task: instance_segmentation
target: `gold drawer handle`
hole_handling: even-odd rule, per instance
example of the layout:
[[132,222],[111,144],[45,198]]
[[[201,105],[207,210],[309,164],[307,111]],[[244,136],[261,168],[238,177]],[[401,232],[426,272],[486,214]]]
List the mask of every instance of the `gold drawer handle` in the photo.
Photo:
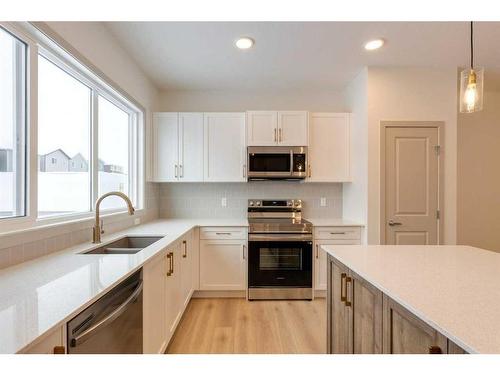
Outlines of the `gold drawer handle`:
[[173,273],[173,253],[171,252],[167,254],[167,258],[169,261],[169,269],[167,273],[167,276],[171,276]]
[[347,274],[345,273],[341,273],[341,302],[345,302],[346,300],[346,296],[344,294],[344,289],[345,281]]
[[349,285],[352,281],[352,278],[350,277],[346,277],[346,285],[345,289],[346,293],[345,302],[345,306],[350,307],[352,304],[352,302],[347,299],[348,291],[348,283]]

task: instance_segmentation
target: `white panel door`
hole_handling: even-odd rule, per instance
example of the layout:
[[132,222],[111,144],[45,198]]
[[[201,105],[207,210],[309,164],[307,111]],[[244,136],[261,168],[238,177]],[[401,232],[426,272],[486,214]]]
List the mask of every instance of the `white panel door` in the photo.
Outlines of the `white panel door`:
[[204,152],[205,156],[204,165],[204,180],[212,182],[241,182],[246,181],[246,168],[245,161],[246,157],[245,134],[245,113],[204,113],[204,135],[205,143]]
[[385,131],[385,224],[386,244],[407,245],[438,245],[438,220],[437,216],[438,204],[438,188],[439,158],[436,147],[439,143],[438,129],[434,127],[388,127]]
[[246,290],[246,241],[218,240],[200,240],[200,290]]
[[247,114],[247,138],[248,146],[270,146],[277,145],[278,141],[278,126],[277,111],[249,111]]
[[204,145],[203,130],[203,113],[179,113],[179,181],[186,182],[196,182],[203,181],[203,149]]
[[181,283],[181,266],[180,262],[181,252],[181,243],[179,242],[170,247],[167,251],[168,255],[165,259],[167,264],[166,295],[166,302],[165,300],[166,308],[166,325],[168,340],[171,338],[180,319],[182,312],[183,300],[182,302]]
[[278,143],[282,146],[308,146],[308,113],[305,111],[280,111],[278,114]]
[[341,182],[350,181],[350,115],[346,113],[312,113],[310,117],[309,128],[309,168],[308,181],[315,182]]
[[154,163],[154,180],[158,182],[163,182],[178,181],[178,158],[179,154],[178,145],[178,113],[153,113],[153,127]]
[[166,325],[166,306],[165,302],[166,296],[166,290],[165,292],[167,266],[165,262],[165,257],[161,257],[144,265],[143,270],[144,289],[143,290],[143,324],[144,328],[143,337],[143,352],[147,354],[157,354],[162,352],[166,347],[167,336]]

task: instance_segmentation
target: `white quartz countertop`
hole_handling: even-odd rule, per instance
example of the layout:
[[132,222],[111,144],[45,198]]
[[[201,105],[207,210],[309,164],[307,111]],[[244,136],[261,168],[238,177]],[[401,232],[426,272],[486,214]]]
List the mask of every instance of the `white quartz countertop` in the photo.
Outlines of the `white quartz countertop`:
[[129,255],[83,255],[78,253],[100,246],[86,243],[17,265],[0,271],[0,353],[16,353],[53,328],[73,317],[139,268],[173,242],[196,226],[248,226],[247,220],[230,219],[226,220],[195,219],[191,220],[166,220],[155,221],[102,237],[103,244],[127,235],[147,235],[164,236],[162,239],[138,253]]
[[393,299],[402,305],[428,324],[471,353],[500,353],[500,253],[467,246],[356,246],[328,245],[321,248]]
[[313,225],[314,226],[322,227],[337,226],[343,226],[362,227],[365,225],[358,222],[353,221],[340,218],[311,218],[305,217],[306,220],[310,221]]

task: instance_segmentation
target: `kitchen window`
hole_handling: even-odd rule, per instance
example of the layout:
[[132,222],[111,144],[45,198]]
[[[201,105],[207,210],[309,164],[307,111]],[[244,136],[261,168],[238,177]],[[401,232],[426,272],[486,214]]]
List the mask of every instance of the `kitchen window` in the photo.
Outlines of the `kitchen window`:
[[[112,191],[120,191],[128,195],[137,209],[143,208],[144,182],[144,110],[124,92],[114,87],[97,71],[93,71],[30,23],[0,23],[0,233],[75,220],[93,217],[94,204],[100,195]],[[101,208],[105,214],[122,213],[126,208],[123,202],[111,197],[103,201]]]
[[27,45],[0,26],[0,152],[0,219],[24,216],[26,215],[26,117],[26,65],[26,55]]
[[[112,91],[99,85],[49,51],[41,50],[38,61],[38,218],[55,217],[65,215],[86,213],[93,211],[93,204],[101,194],[113,191],[120,191],[128,195],[137,208],[138,170],[138,116],[136,110]],[[101,204],[101,210],[122,210],[126,208],[124,200],[115,197],[110,197]],[[50,157],[52,165],[47,164]]]

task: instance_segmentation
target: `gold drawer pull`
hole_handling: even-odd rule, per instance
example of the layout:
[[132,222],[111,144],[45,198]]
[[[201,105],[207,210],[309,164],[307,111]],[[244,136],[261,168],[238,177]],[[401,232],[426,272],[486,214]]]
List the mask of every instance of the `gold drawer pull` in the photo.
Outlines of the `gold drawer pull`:
[[352,281],[352,278],[350,277],[346,277],[346,285],[345,289],[346,293],[345,302],[345,306],[350,307],[352,304],[352,302],[347,299],[348,291],[348,283],[349,285]]
[[341,273],[341,302],[345,302],[346,300],[346,296],[344,294],[344,289],[345,281],[347,274],[345,273]]

